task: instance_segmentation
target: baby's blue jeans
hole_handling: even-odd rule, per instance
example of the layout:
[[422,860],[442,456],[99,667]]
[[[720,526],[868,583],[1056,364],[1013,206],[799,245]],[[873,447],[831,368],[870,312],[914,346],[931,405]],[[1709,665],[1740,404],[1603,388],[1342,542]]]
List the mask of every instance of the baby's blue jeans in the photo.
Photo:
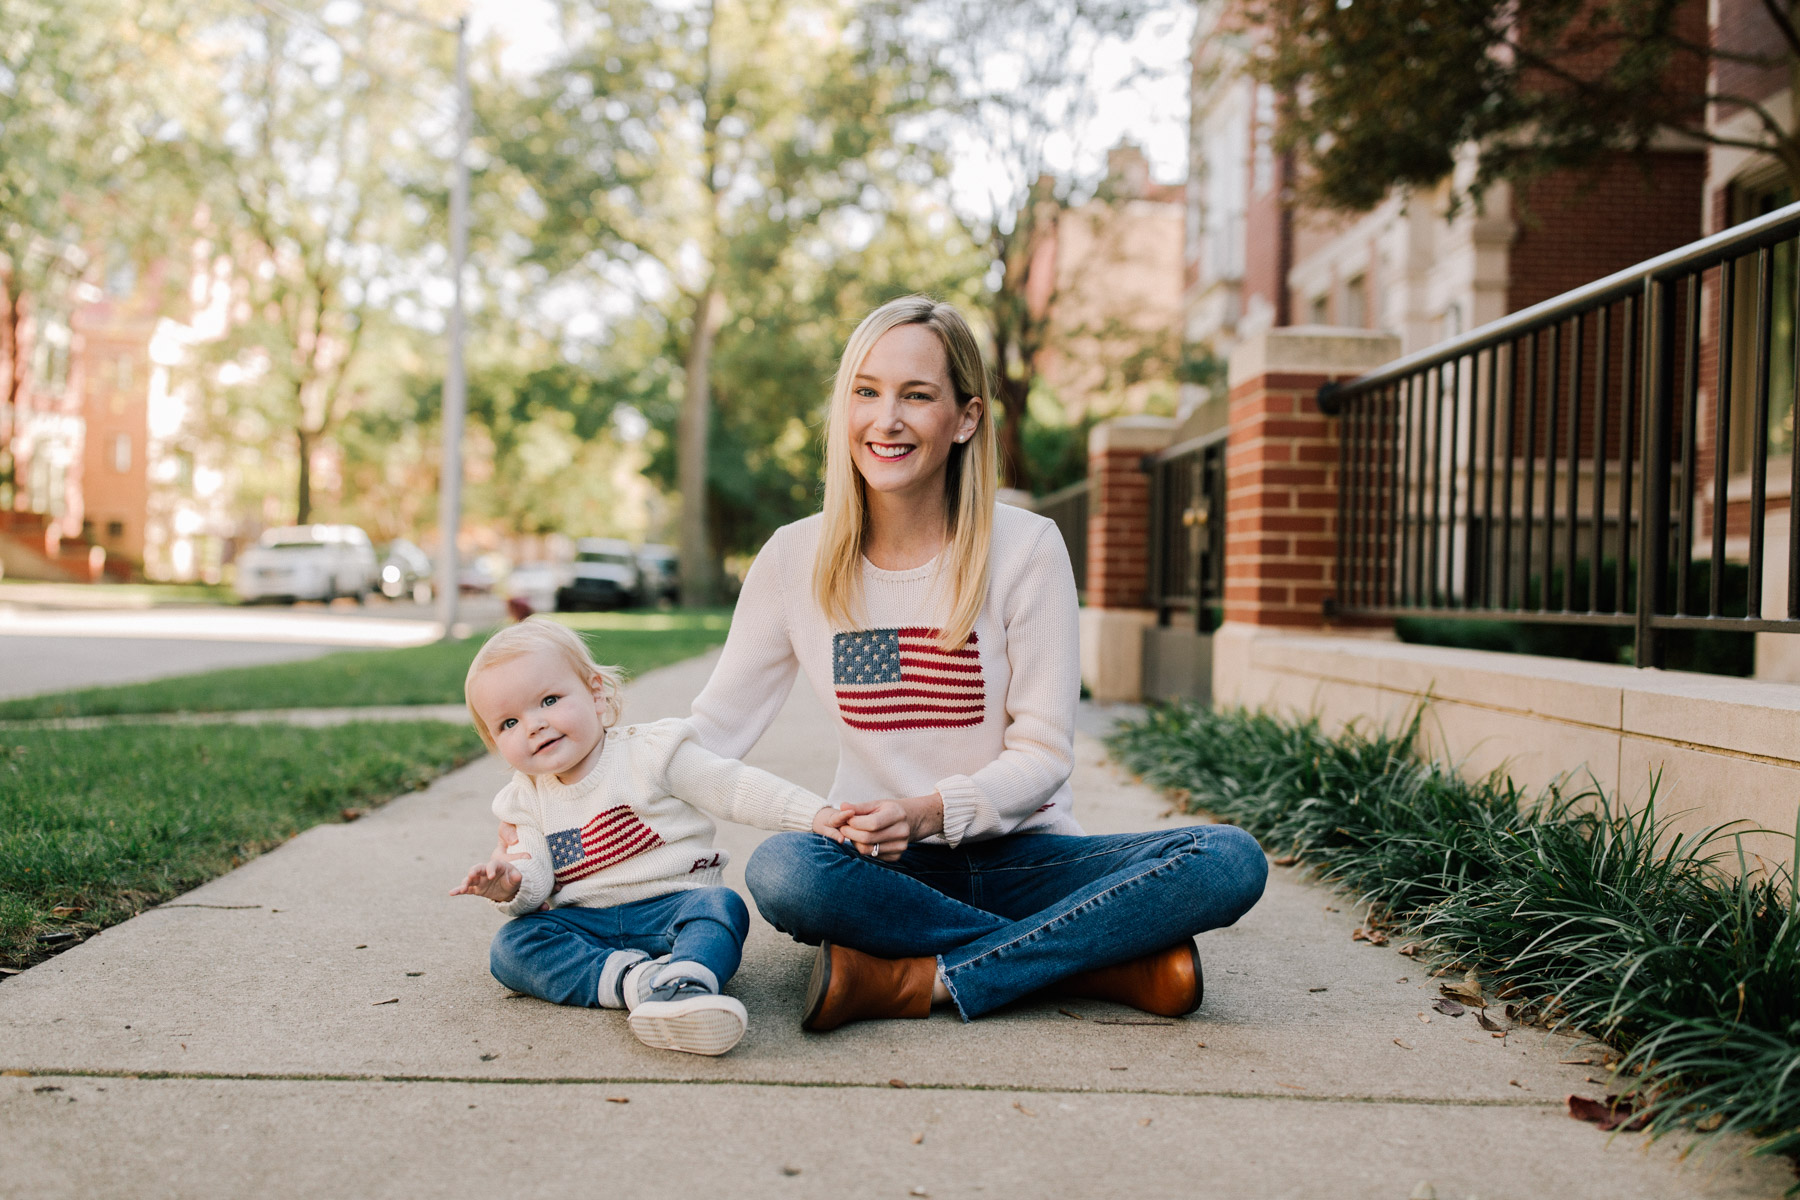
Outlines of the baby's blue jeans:
[[508,988],[559,1004],[598,1007],[598,983],[607,957],[615,950],[638,949],[654,958],[668,953],[674,961],[696,961],[711,970],[721,987],[739,967],[749,920],[745,902],[728,887],[706,887],[609,907],[563,907],[523,915],[508,922],[495,934],[489,954],[492,975]]

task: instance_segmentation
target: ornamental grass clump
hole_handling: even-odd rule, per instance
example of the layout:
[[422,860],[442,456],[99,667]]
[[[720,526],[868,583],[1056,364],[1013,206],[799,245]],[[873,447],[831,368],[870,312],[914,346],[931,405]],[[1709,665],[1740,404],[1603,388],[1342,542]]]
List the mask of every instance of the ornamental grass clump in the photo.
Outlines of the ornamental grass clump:
[[1475,969],[1489,991],[1514,999],[1513,1011],[1601,1038],[1617,1049],[1619,1090],[1643,1104],[1647,1129],[1756,1134],[1760,1153],[1800,1154],[1800,924],[1792,864],[1769,864],[1743,854],[1738,825],[1679,835],[1651,800],[1636,812],[1619,805],[1596,785],[1558,784],[1528,795],[1501,772],[1471,781],[1418,753],[1422,711],[1396,731],[1324,733],[1316,720],[1291,721],[1253,712],[1170,705],[1122,727],[1108,740],[1115,757],[1150,783],[1182,793],[1189,808],[1210,811],[1255,833],[1273,855],[1292,855],[1369,904],[1372,920],[1419,936],[1441,964]]

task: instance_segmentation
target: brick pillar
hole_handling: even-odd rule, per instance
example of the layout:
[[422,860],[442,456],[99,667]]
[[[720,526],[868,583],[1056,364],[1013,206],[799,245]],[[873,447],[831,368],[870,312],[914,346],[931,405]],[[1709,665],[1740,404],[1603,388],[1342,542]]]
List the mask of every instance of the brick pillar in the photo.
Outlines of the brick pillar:
[[1321,414],[1313,397],[1324,382],[1354,378],[1399,356],[1399,338],[1381,332],[1287,326],[1270,330],[1241,343],[1230,359],[1230,426],[1226,462],[1225,621],[1248,626],[1318,628],[1326,624],[1324,604],[1335,588],[1338,467],[1337,420]]
[[1136,701],[1141,698],[1143,627],[1154,622],[1154,612],[1147,607],[1149,519],[1149,480],[1140,463],[1144,456],[1169,446],[1176,425],[1173,419],[1141,415],[1121,417],[1101,423],[1091,431],[1089,443],[1089,501],[1087,563],[1087,605],[1080,611],[1082,678],[1094,699]]

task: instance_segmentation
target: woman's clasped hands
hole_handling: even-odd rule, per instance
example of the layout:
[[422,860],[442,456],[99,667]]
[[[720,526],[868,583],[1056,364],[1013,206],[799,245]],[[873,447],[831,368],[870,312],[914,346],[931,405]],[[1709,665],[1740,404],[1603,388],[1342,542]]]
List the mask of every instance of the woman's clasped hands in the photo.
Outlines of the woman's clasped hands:
[[851,847],[860,853],[889,862],[897,861],[910,844],[941,832],[943,825],[942,797],[934,791],[931,795],[901,799],[842,803],[836,807],[821,808],[812,822],[814,832]]

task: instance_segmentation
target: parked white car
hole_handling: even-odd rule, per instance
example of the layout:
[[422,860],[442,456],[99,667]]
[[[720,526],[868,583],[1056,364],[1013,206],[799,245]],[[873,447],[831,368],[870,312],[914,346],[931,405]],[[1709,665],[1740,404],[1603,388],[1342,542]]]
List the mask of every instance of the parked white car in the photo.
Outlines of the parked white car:
[[238,557],[235,589],[243,602],[267,600],[329,600],[340,595],[363,599],[377,586],[379,575],[376,555],[367,533],[357,526],[316,524],[267,530],[256,545]]
[[556,591],[556,608],[564,612],[581,609],[626,607],[638,603],[641,595],[641,577],[632,546],[619,539],[581,538],[576,543],[576,555],[569,581]]
[[566,564],[540,562],[518,565],[508,575],[502,587],[507,598],[521,600],[536,614],[556,611],[558,593],[572,581],[572,572]]

